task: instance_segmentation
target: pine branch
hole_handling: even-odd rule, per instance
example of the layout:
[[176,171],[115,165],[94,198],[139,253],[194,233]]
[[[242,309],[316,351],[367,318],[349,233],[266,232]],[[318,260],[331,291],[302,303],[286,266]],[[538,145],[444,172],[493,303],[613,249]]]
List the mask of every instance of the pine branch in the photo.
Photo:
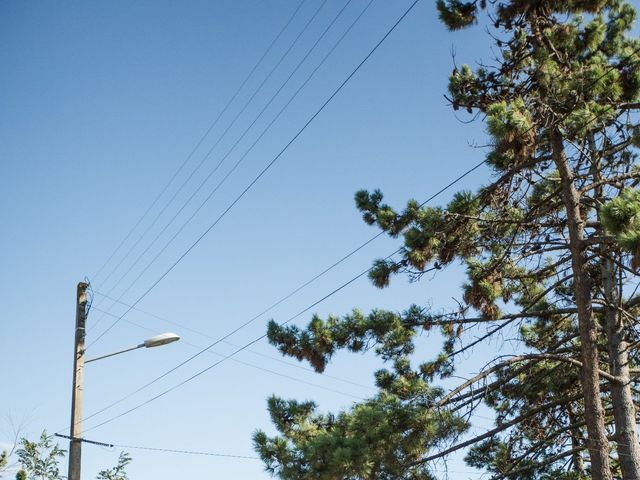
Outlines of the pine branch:
[[[539,361],[548,360],[553,360],[571,364],[581,369],[583,365],[580,361],[560,355],[543,353],[541,354],[536,354],[518,355],[497,364],[473,377],[450,392],[438,402],[437,406],[441,407],[445,405],[458,393],[464,390],[471,385],[506,367],[510,366],[511,364],[529,360],[535,360]],[[598,370],[601,376],[613,382],[620,383],[618,378],[602,370]]]
[[[529,472],[536,469],[546,466],[559,460],[583,451],[588,449],[585,445],[584,447],[575,447],[570,450],[548,457],[544,458],[544,463],[540,464],[536,464],[521,468],[520,469],[508,472],[507,474],[511,476]],[[491,480],[500,480],[508,477],[505,474],[499,477],[492,477]]]
[[570,397],[563,397],[559,399],[542,405],[528,411],[528,412],[485,433],[432,455],[426,457],[410,464],[412,466],[423,464],[436,459],[441,458],[461,449],[474,444],[491,437],[517,424],[542,412],[550,409],[556,406],[580,399],[583,394],[578,394]]

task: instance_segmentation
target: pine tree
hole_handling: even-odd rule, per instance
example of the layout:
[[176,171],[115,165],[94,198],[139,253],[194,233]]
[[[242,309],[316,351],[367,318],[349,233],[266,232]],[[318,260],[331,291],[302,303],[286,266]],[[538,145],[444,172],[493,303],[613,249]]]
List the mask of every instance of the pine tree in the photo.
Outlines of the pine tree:
[[[376,311],[322,319],[314,317],[305,330],[269,323],[269,340],[285,354],[309,362],[321,372],[339,348],[358,352],[373,343],[391,368],[375,373],[380,394],[363,405],[397,399],[410,412],[415,407],[432,417],[434,432],[450,423],[461,426],[449,436],[424,438],[412,461],[390,444],[382,453],[361,457],[337,445],[343,467],[354,473],[341,477],[324,470],[325,458],[334,458],[330,445],[319,455],[314,439],[344,433],[341,427],[328,426],[308,408],[302,417],[293,414],[299,405],[283,403],[270,413],[281,435],[270,439],[260,432],[253,438],[270,471],[282,476],[286,465],[304,471],[308,478],[390,478],[384,470],[364,470],[365,465],[379,466],[382,458],[396,457],[395,478],[428,478],[428,463],[462,447],[469,447],[467,463],[490,470],[496,478],[636,479],[640,478],[640,455],[635,422],[636,381],[631,368],[638,363],[636,321],[640,300],[632,290],[640,263],[640,170],[634,165],[640,134],[634,114],[640,106],[640,41],[629,36],[636,10],[622,0],[516,0],[494,3],[483,1],[437,0],[440,18],[451,31],[472,26],[484,11],[491,24],[497,57],[491,65],[455,68],[449,79],[449,99],[454,110],[462,109],[484,117],[492,145],[485,160],[493,173],[488,183],[476,192],[458,192],[446,207],[428,207],[411,200],[401,212],[384,203],[381,191],[356,193],[356,203],[365,221],[404,241],[399,258],[376,261],[369,275],[375,285],[384,289],[394,275],[407,274],[418,280],[424,273],[461,262],[468,268],[459,309],[444,313],[415,305],[402,312]],[[445,395],[429,383],[452,374],[459,355],[507,330],[516,333],[523,353],[512,358],[496,357],[482,373]],[[475,407],[482,400],[496,410],[496,427],[490,432],[443,449],[442,442],[457,439],[464,429],[457,415]],[[415,334],[438,327],[445,340],[441,355],[412,366]],[[359,405],[337,416],[347,423],[357,420]],[[413,397],[410,386],[418,383],[430,395]],[[469,334],[477,325],[488,329],[478,340]],[[313,435],[291,438],[312,423]]]

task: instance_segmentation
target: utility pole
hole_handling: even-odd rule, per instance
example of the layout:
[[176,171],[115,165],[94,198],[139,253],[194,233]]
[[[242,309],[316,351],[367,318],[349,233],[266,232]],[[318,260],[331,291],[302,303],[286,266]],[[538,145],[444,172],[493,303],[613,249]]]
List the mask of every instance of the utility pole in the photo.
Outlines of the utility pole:
[[73,380],[70,435],[68,480],[81,480],[81,447],[82,443],[80,439],[82,434],[83,401],[84,387],[84,362],[86,310],[87,298],[86,291],[88,287],[88,283],[80,282],[77,287],[76,316]]

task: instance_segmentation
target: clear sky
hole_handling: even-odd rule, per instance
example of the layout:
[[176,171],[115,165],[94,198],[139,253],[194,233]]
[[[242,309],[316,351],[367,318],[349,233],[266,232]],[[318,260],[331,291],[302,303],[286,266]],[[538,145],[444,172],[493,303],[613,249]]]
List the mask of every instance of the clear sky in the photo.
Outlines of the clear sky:
[[[89,323],[88,343],[114,321],[99,310],[120,316],[126,309],[99,294],[134,302],[165,273],[292,138],[412,2],[376,0],[267,132],[248,150],[369,1],[352,0],[330,30],[245,135],[245,131],[344,5],[346,0],[307,0],[242,90],[143,221],[101,271],[102,267],[188,156],[300,3],[296,0],[188,1],[4,1],[0,2],[0,184],[2,333],[0,340],[3,375],[0,414],[26,420],[24,434],[64,431],[69,423],[76,283],[88,276],[95,292]],[[451,34],[439,23],[433,1],[422,0],[334,99],[236,205],[137,306],[155,317],[133,310],[88,350],[88,358],[139,343],[154,332],[176,331],[184,341],[163,348],[133,352],[87,366],[85,411],[88,416],[170,369],[206,345],[255,316],[378,232],[362,222],[352,200],[355,190],[381,188],[390,203],[399,207],[410,197],[422,200],[483,159],[484,130],[481,123],[463,124],[443,99],[454,52],[457,64],[491,58],[490,39],[482,28]],[[158,400],[86,433],[86,438],[115,444],[252,456],[251,433],[258,428],[273,432],[265,407],[268,395],[317,400],[322,410],[338,409],[372,393],[372,371],[380,364],[373,358],[341,353],[323,376],[284,362],[276,351],[263,340]],[[380,292],[363,277],[294,320],[302,326],[312,314],[346,313],[354,307],[402,309],[413,303],[449,307],[463,279],[459,268],[410,284],[402,278]],[[260,461],[127,449],[134,458],[129,470],[131,479],[222,478],[267,479]],[[239,346],[264,334],[268,318],[286,321],[397,248],[397,242],[382,237],[227,340]],[[123,402],[86,421],[87,429],[134,407],[216,362],[220,357],[208,352]],[[119,450],[86,445],[83,449],[83,478],[94,478],[99,469],[115,464]],[[451,462],[451,479],[478,478],[458,459]],[[487,176],[481,169],[456,186],[475,189]],[[478,370],[484,353],[473,352],[460,372]],[[438,353],[440,338],[422,339],[425,355]],[[235,347],[222,343],[211,349],[225,355]],[[0,441],[9,442],[8,425],[3,425]],[[221,160],[222,164],[196,192],[197,188]],[[267,79],[270,72],[293,43],[293,47]],[[203,203],[229,171],[228,179]],[[266,77],[264,85],[242,110]],[[438,199],[444,203],[454,189]],[[188,182],[189,173],[204,160]]]

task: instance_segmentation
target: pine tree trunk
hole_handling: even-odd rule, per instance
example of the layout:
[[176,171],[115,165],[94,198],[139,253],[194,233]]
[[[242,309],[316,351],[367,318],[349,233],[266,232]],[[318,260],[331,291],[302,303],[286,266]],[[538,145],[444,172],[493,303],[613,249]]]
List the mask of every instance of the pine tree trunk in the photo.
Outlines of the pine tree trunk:
[[588,437],[587,441],[591,464],[591,473],[593,480],[612,480],[609,458],[609,450],[604,421],[604,411],[600,396],[600,381],[598,363],[597,326],[592,312],[591,283],[587,270],[586,252],[584,246],[584,221],[580,212],[579,195],[574,184],[574,177],[567,160],[564,150],[562,137],[558,131],[552,131],[551,138],[553,159],[560,174],[563,202],[566,209],[573,277],[581,345],[581,357],[583,365],[581,373],[581,384],[584,398],[585,416]]
[[[584,462],[582,456],[582,452],[578,450],[582,445],[582,439],[580,433],[580,429],[576,427],[571,429],[572,449],[576,451],[572,455],[572,471],[580,476],[584,476]],[[568,404],[567,413],[570,425],[576,424],[577,420],[573,410],[573,404]]]
[[611,381],[610,388],[614,420],[616,429],[615,436],[623,480],[640,480],[640,445],[637,438],[636,423],[636,411],[633,400],[630,384],[630,375],[628,363],[628,350],[629,346],[625,339],[623,324],[617,309],[619,298],[615,277],[616,273],[612,260],[604,260],[602,269],[604,293],[608,304],[605,308],[604,320],[609,358],[609,369],[611,374],[619,377],[620,383]]

